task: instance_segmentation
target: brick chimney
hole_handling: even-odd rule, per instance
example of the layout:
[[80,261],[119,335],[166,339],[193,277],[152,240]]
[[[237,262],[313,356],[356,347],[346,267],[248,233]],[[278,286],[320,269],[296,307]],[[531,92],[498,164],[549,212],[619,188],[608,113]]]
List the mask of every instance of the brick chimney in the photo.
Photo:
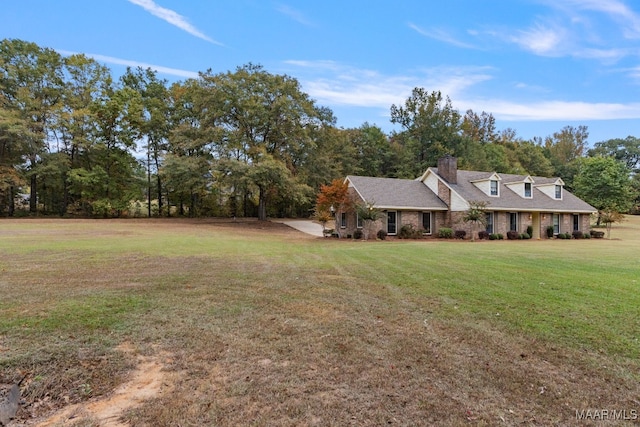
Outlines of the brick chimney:
[[450,155],[447,155],[438,159],[438,174],[443,178],[450,184],[457,184],[457,158]]

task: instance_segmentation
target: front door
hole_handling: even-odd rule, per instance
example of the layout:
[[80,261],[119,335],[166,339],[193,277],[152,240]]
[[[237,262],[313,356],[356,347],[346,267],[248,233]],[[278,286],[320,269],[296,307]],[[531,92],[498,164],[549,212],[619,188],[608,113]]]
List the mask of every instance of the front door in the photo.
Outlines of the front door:
[[540,213],[538,212],[533,212],[532,215],[532,226],[533,232],[531,238],[534,239],[540,239],[541,237],[541,228]]
[[395,235],[397,232],[397,212],[395,211],[388,211],[387,214],[387,233],[390,235]]

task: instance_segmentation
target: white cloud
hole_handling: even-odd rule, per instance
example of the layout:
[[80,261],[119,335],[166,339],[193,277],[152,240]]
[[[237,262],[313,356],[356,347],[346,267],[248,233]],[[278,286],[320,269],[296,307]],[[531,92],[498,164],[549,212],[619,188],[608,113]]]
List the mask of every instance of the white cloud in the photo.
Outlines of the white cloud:
[[623,31],[626,37],[631,38],[640,38],[640,15],[634,11],[623,2],[618,0],[555,0],[549,4],[556,7],[562,7],[573,10],[586,10],[604,13],[616,21],[623,26]]
[[441,41],[451,45],[463,48],[474,48],[474,46],[470,44],[461,41],[457,39],[450,34],[446,31],[442,29],[434,28],[428,30],[421,27],[411,22],[407,25],[413,30],[426,37]]
[[309,20],[306,17],[303,13],[295,9],[294,9],[287,5],[279,4],[276,8],[277,11],[289,17],[295,21],[303,25],[308,26],[313,26],[313,23]]
[[[384,75],[375,71],[349,67],[333,61],[298,61],[292,60],[285,63],[295,69],[294,75],[298,76],[304,91],[321,104],[334,108],[374,108],[380,110],[380,116],[386,115],[392,104],[403,105],[415,87],[422,87],[429,91],[438,89],[445,96],[449,96],[454,107],[462,112],[471,109],[475,111],[485,111],[494,115],[497,119],[507,121],[582,121],[628,119],[640,119],[640,103],[617,103],[549,100],[541,101],[522,101],[505,98],[496,98],[490,99],[474,97],[469,93],[474,87],[493,78],[492,73],[493,69],[489,67],[435,67],[403,75]],[[515,88],[532,93],[544,94],[549,98],[549,88],[530,86],[523,83],[515,83]],[[628,71],[640,75],[640,67]]]
[[530,51],[538,55],[549,56],[555,56],[559,54],[561,50],[561,45],[563,41],[567,39],[567,32],[556,26],[552,27],[541,23],[536,23],[534,26],[526,30],[521,30],[515,35],[511,37],[511,40],[525,49]]
[[415,87],[423,87],[427,90],[438,90],[444,95],[453,98],[469,87],[492,78],[487,67],[438,67],[416,71],[412,74],[397,76],[384,75],[376,71],[348,67],[332,61],[304,61],[290,60],[285,63],[296,68],[294,75],[299,75],[303,90],[323,104],[363,107],[372,107],[388,109],[394,104],[402,104],[407,98]]
[[634,79],[638,82],[636,83],[640,83],[640,66],[625,70],[623,71],[625,71]]
[[538,85],[534,85],[523,82],[519,82],[514,84],[514,87],[519,90],[525,91],[531,93],[549,93],[550,89],[546,87]]
[[[84,55],[102,63],[112,64],[126,66],[134,68],[140,67],[144,69],[149,68],[156,71],[161,74],[173,75],[174,76],[186,78],[196,78],[200,75],[196,72],[185,70],[172,68],[140,62],[140,61],[129,60],[98,54],[85,53]],[[73,55],[78,53],[64,50],[57,50],[62,55]]]
[[194,26],[188,22],[186,18],[174,11],[157,5],[153,0],[127,0],[131,3],[141,7],[153,15],[179,28],[196,37],[217,45],[223,46],[223,44],[211,38],[203,33]]
[[546,101],[521,103],[513,101],[498,99],[491,100],[473,100],[461,101],[460,103],[476,111],[486,111],[491,113],[498,119],[508,121],[576,121],[599,120],[632,119],[640,119],[640,103],[593,103],[577,101]]
[[627,56],[634,53],[629,49],[612,48],[610,49],[585,48],[578,51],[574,54],[576,57],[590,59],[594,59],[602,61],[604,63],[614,63]]
[[629,41],[640,38],[640,16],[621,0],[538,0],[536,1],[550,8],[545,15],[538,15],[529,27],[521,30],[490,30],[484,31],[495,39],[511,42],[536,55],[550,57],[570,57],[596,60],[604,64],[612,64],[626,57],[639,55],[638,48]]

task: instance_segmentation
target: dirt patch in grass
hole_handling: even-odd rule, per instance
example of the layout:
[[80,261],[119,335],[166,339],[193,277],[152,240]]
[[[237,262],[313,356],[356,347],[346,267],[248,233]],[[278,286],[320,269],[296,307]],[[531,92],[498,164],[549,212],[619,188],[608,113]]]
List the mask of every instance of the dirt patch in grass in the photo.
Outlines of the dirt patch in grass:
[[[162,359],[168,357],[137,355],[136,360],[136,366],[127,376],[126,382],[118,386],[116,390],[108,395],[98,399],[92,399],[86,402],[66,406],[52,415],[42,420],[36,421],[37,425],[43,427],[52,427],[71,424],[78,425],[94,424],[104,427],[123,427],[127,425],[122,419],[123,415],[129,410],[138,406],[147,400],[159,397],[169,391],[171,382],[163,369],[165,364]],[[118,350],[130,354],[134,351],[129,343],[118,346]]]
[[16,415],[16,425],[30,422],[66,406],[86,401],[96,396],[103,396],[113,391],[123,380],[130,365],[128,360],[116,351],[84,346],[77,347],[73,344],[68,345],[43,342],[41,348],[36,347],[24,354],[7,359],[0,359],[0,382],[12,384],[21,381],[22,404]]
[[[37,232],[47,240],[67,239],[66,229],[88,239],[95,227],[95,246],[60,250],[45,243],[35,252],[13,250],[2,253],[0,291],[6,296],[0,303],[0,382],[12,383],[27,374],[23,387],[24,403],[17,426],[63,409],[48,425],[105,425],[109,422],[140,426],[171,425],[339,426],[420,425],[597,425],[597,420],[576,420],[576,411],[610,410],[640,411],[639,362],[590,347],[576,348],[518,333],[503,323],[467,311],[459,314],[448,304],[413,287],[389,284],[380,261],[394,249],[386,241],[363,245],[312,238],[280,224],[254,222],[135,220],[87,222],[47,222]],[[354,268],[342,259],[363,246],[375,248],[377,256]],[[127,253],[104,248],[103,241],[121,235]],[[110,414],[102,409],[122,401],[121,394],[133,392],[131,403]],[[492,256],[491,244],[481,245],[481,256]],[[469,272],[470,285],[482,271]],[[151,396],[136,387],[148,383]],[[118,346],[123,342],[131,343],[129,352]],[[144,252],[134,242],[145,239]],[[166,253],[174,241],[175,257]],[[12,234],[4,223],[4,237]],[[437,243],[429,243],[429,250],[437,250]],[[146,369],[154,382],[142,374]]]

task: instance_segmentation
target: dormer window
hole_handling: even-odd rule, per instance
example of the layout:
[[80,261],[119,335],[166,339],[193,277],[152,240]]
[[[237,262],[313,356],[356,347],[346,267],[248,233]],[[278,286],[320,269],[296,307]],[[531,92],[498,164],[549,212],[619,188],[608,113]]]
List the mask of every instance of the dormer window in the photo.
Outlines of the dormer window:
[[483,192],[486,195],[492,197],[500,197],[500,188],[499,183],[502,179],[497,173],[493,173],[488,176],[483,176],[476,180],[470,181],[473,185]]
[[562,199],[562,186],[560,185],[555,185],[555,198],[558,199]]
[[491,196],[498,196],[498,181],[496,180],[491,180],[490,183],[490,192]]
[[521,198],[527,199],[531,199],[533,196],[532,188],[533,190],[534,181],[531,176],[525,176],[523,180],[510,179],[503,185],[508,189],[512,191],[516,194]]
[[540,192],[544,194],[548,197],[553,200],[563,200],[563,191],[564,183],[559,177],[555,181],[551,182],[547,182],[543,184],[534,185]]

